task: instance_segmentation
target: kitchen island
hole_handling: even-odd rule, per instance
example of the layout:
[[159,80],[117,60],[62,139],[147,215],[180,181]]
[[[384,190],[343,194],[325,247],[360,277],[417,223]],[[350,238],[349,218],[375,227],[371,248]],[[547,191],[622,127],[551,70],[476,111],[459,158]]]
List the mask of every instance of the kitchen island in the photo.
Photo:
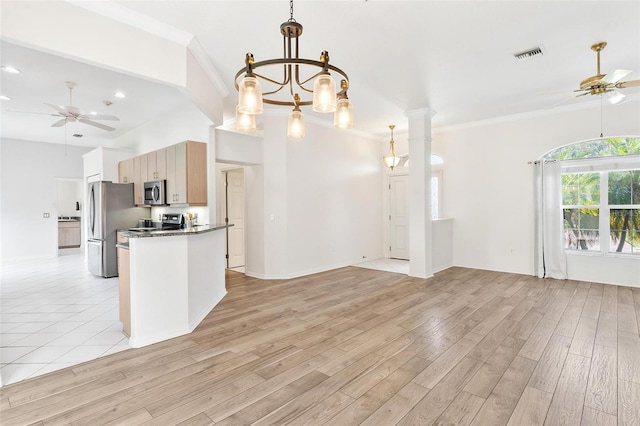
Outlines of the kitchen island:
[[130,347],[142,347],[192,332],[206,316],[222,299],[226,295],[225,280],[225,236],[223,230],[232,225],[216,224],[176,230],[157,230],[146,232],[129,231],[121,233],[128,238],[128,244],[119,243],[118,248],[129,250]]

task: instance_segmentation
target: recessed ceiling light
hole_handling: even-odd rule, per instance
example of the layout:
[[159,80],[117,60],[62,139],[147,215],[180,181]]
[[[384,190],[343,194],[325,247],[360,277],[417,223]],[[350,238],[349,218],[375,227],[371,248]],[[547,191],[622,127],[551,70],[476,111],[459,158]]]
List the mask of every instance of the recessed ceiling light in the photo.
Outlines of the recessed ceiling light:
[[14,67],[10,66],[2,66],[0,69],[3,71],[14,74],[19,74],[21,71],[18,69]]
[[0,95],[0,100],[7,100],[7,101],[12,99],[11,97],[4,95]]
[[90,115],[97,115],[97,112],[95,111],[93,111],[88,114]]
[[119,91],[115,92],[114,91],[113,95],[118,98],[126,98],[126,96],[123,92]]

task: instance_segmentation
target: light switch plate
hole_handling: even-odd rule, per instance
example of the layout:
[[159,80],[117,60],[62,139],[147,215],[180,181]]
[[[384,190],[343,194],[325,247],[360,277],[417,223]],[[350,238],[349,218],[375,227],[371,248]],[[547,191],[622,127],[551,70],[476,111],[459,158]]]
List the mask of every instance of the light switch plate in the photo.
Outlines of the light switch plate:
[[43,213],[43,218],[48,218],[50,217],[50,213]]

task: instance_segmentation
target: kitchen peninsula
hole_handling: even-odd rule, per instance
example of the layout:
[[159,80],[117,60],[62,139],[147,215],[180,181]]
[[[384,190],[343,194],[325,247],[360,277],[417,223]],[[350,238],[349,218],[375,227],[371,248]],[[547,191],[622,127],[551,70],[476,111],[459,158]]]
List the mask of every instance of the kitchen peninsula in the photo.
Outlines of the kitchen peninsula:
[[[119,242],[118,247],[122,251],[128,250],[129,276],[129,312],[121,313],[125,333],[129,330],[131,347],[142,347],[192,332],[206,316],[222,299],[226,295],[225,280],[225,262],[224,229],[234,225],[218,224],[216,225],[203,225],[192,228],[173,230],[159,230],[148,232],[140,232],[130,231],[121,233],[128,238],[128,244]],[[122,298],[127,295],[122,290],[122,285],[128,279],[121,274],[121,304],[126,310],[126,299],[124,305]],[[122,264],[126,264],[126,258]]]

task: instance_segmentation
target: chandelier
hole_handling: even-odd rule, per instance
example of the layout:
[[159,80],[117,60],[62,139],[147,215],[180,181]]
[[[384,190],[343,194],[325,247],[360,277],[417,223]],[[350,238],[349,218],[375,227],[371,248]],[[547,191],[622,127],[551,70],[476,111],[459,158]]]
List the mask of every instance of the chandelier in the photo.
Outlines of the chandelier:
[[392,170],[399,164],[400,159],[397,155],[394,148],[393,131],[396,125],[388,125],[391,131],[390,148],[389,152],[383,157],[384,164]]
[[[326,50],[321,53],[319,61],[299,58],[299,45],[298,40],[304,28],[293,18],[293,1],[290,0],[290,19],[279,26],[283,38],[283,58],[255,61],[252,53],[247,53],[245,59],[245,67],[238,71],[234,80],[234,84],[239,94],[239,100],[236,110],[236,128],[240,131],[255,131],[255,115],[263,112],[263,103],[274,105],[294,107],[288,119],[287,137],[295,138],[303,138],[305,133],[304,117],[300,107],[311,105],[314,112],[334,113],[334,127],[341,129],[353,128],[353,107],[347,95],[349,80],[345,72],[329,63],[329,54]],[[281,65],[281,77],[273,77],[273,70],[270,76],[259,73]],[[340,77],[339,91],[331,72]],[[313,88],[309,85],[313,79]],[[261,88],[265,85],[265,91]]]

